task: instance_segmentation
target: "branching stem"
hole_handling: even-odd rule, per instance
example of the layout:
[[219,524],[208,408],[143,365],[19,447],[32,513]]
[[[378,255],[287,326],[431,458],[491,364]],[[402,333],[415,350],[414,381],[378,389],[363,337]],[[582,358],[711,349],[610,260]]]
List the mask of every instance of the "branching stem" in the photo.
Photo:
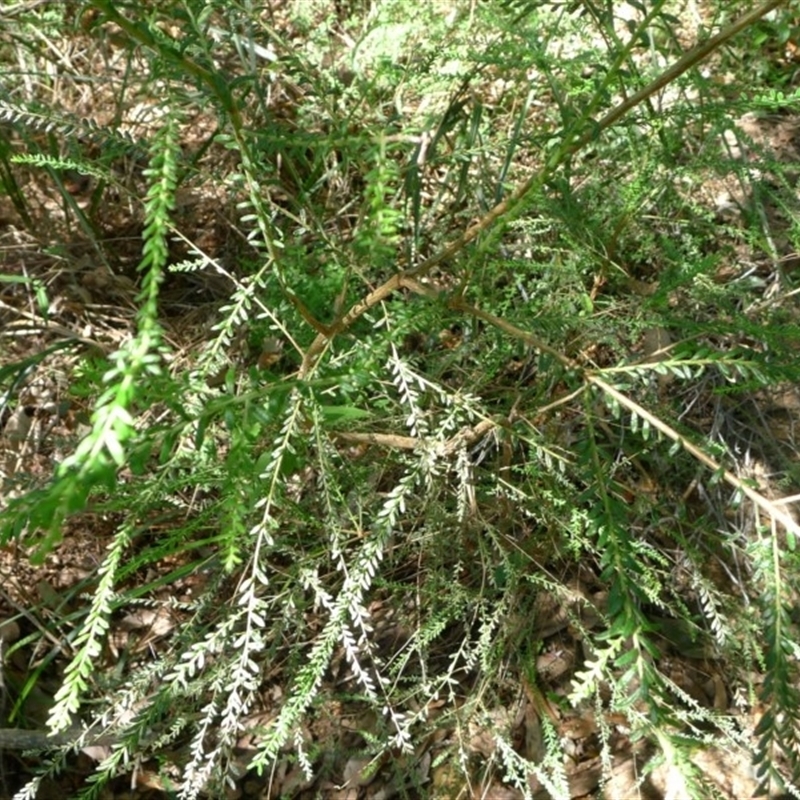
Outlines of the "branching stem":
[[769,0],[746,14],[717,34],[692,49],[645,87],[617,105],[596,124],[592,125],[572,142],[566,132],[564,138],[566,144],[558,151],[557,155],[519,185],[507,198],[496,205],[458,237],[435,254],[418,265],[396,274],[353,306],[325,331],[319,331],[305,354],[299,375],[303,379],[310,375],[318,359],[335,336],[348,329],[358,318],[391,295],[408,280],[423,277],[435,267],[450,260],[498,220],[506,215],[534,188],[543,185],[546,179],[569,157],[587,145],[629,112],[702,61],[739,33],[774,9],[786,4],[787,0]]

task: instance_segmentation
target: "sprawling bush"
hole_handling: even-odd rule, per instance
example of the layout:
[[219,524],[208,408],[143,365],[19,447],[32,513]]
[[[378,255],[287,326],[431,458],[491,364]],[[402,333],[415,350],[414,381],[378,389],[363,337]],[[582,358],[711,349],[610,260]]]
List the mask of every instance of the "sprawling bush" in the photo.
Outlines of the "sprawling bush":
[[[798,491],[798,463],[790,429],[798,376],[796,162],[769,125],[790,125],[799,99],[788,3],[683,10],[671,2],[518,2],[415,6],[396,0],[372,4],[183,2],[15,5],[0,45],[0,178],[18,250],[37,253],[36,271],[5,260],[4,321],[42,343],[27,352],[9,335],[0,371],[6,419],[34,419],[15,441],[9,421],[1,535],[37,564],[50,563],[75,528],[106,520],[108,544],[81,600],[56,626],[65,667],[47,725],[84,742],[108,730],[116,742],[81,796],[94,797],[135,758],[162,754],[189,741],[177,781],[181,797],[219,796],[238,764],[235,752],[244,730],[257,734],[251,767],[267,771],[291,748],[308,776],[338,769],[308,726],[339,704],[361,710],[362,746],[377,768],[430,747],[475,779],[466,736],[437,738],[437,732],[484,726],[496,737],[494,762],[508,783],[531,795],[536,780],[555,797],[569,797],[569,774],[555,720],[570,708],[595,716],[608,777],[615,719],[631,738],[653,742],[694,797],[710,791],[690,756],[699,745],[752,748],[763,787],[797,779],[797,526],[788,497]],[[164,609],[181,622],[147,652],[115,662],[107,640],[122,615],[142,605]],[[669,669],[675,658],[699,659],[728,689],[720,702],[698,702]],[[59,385],[58,446],[32,441],[47,409],[25,413],[35,381]],[[520,745],[492,711],[520,699],[539,715],[539,745]],[[567,678],[549,680],[541,657],[557,633],[578,659]],[[733,701],[763,709],[754,731],[735,719]],[[53,459],[52,475],[24,467],[35,449]],[[43,765],[24,796],[63,763],[64,753]],[[66,426],[71,409],[86,409],[80,425]]]

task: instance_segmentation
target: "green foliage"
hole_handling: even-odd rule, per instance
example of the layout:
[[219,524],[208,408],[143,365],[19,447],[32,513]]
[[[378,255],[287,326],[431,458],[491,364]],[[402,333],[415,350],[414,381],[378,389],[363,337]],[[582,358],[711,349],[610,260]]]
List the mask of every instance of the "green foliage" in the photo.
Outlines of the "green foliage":
[[[789,211],[790,166],[770,149],[750,143],[753,164],[730,158],[719,139],[733,124],[725,92],[700,76],[701,56],[654,85],[678,51],[679,20],[672,2],[628,3],[636,13],[623,20],[609,2],[478,4],[467,11],[378,2],[372,11],[315,3],[290,4],[278,14],[228,3],[174,2],[143,7],[97,0],[80,6],[80,35],[102,54],[118,47],[127,61],[113,124],[104,126],[47,104],[33,86],[1,99],[0,182],[23,223],[35,226],[21,181],[53,177],[68,223],[47,246],[76,229],[111,264],[102,196],[111,186],[133,209],[138,241],[134,324],[124,341],[109,354],[83,353],[70,363],[72,397],[91,404],[90,426],[45,480],[31,482],[1,509],[0,543],[18,542],[38,564],[59,547],[68,522],[94,511],[118,520],[86,606],[79,616],[48,725],[68,731],[78,716],[116,732],[119,742],[80,796],[95,797],[131,760],[189,741],[180,796],[222,793],[238,740],[272,681],[283,691],[251,766],[267,772],[291,749],[307,774],[321,767],[303,728],[333,699],[355,699],[375,716],[364,746],[375,759],[412,753],[436,728],[482,721],[491,728],[505,779],[525,794],[532,774],[556,798],[571,793],[562,743],[552,721],[542,718],[542,753],[528,759],[492,714],[507,678],[546,690],[535,664],[543,629],[534,612],[538,597],[574,598],[576,577],[588,571],[605,596],[601,605],[581,595],[570,611],[584,649],[563,704],[627,717],[634,737],[648,737],[694,797],[710,793],[690,757],[699,744],[743,745],[728,714],[698,704],[666,673],[664,652],[682,648],[716,660],[738,689],[760,667],[764,705],[754,752],[762,782],[798,780],[795,598],[797,524],[764,483],[746,479],[743,449],[773,467],[769,430],[753,421],[753,403],[798,381],[795,279],[782,265],[773,219],[757,213],[734,225],[718,218],[693,190],[734,169],[748,186],[755,165],[770,173]],[[201,592],[176,606],[182,624],[141,663],[105,668],[106,639],[116,612],[149,601],[189,575],[202,576]],[[14,410],[26,381],[80,338],[0,366],[1,409]],[[212,283],[223,282],[183,348],[172,324],[187,306],[168,290]],[[735,110],[784,110],[795,105],[797,92],[764,70]],[[182,216],[181,192],[197,203],[224,196],[224,231],[209,243]],[[66,170],[92,176],[100,185],[97,203],[80,207],[58,177]],[[394,650],[374,632],[378,608],[396,608],[401,642]],[[130,133],[121,121],[133,97],[154,97],[149,122]],[[758,264],[727,279],[721,267],[744,242]],[[724,581],[708,567],[712,559],[746,565],[747,584]],[[47,283],[30,279],[38,316],[48,320]],[[19,22],[19,48],[41,70],[27,23]],[[49,37],[68,36],[66,19],[48,19]],[[792,495],[795,457],[779,467]],[[782,247],[797,250],[797,228],[788,226]],[[455,745],[450,757],[468,771],[468,754]],[[448,704],[438,721],[427,710],[439,697]],[[29,787],[59,767],[55,759]],[[330,680],[343,664],[350,677]]]

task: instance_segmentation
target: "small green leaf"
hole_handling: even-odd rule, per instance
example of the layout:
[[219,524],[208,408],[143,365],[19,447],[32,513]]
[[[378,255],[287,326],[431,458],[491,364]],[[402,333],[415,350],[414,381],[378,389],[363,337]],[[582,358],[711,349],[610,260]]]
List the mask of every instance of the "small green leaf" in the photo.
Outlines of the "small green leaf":
[[370,413],[361,409],[351,406],[340,406],[322,405],[320,409],[325,419],[333,421],[338,420],[363,419],[370,417]]
[[635,649],[631,649],[617,658],[614,663],[619,668],[623,668],[635,662],[641,657],[641,653]]

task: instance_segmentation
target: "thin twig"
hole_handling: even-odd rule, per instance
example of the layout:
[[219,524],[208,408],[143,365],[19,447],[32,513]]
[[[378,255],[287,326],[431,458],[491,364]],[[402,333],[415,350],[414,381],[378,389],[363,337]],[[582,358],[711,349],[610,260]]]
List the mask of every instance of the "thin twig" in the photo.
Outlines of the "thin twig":
[[778,505],[750,487],[746,482],[721,465],[699,447],[684,437],[679,432],[598,376],[582,368],[575,362],[556,351],[533,335],[515,326],[496,316],[459,302],[459,307],[501,329],[513,337],[521,340],[556,357],[564,365],[580,371],[586,384],[593,385],[613,398],[620,404],[661,432],[668,438],[677,443],[695,458],[714,472],[720,474],[723,479],[746,496],[772,519],[780,522],[800,538],[800,527],[789,514],[782,510]]
[[661,432],[668,438],[677,443],[699,461],[719,475],[729,484],[746,496],[772,519],[781,522],[786,528],[800,538],[800,527],[789,514],[782,510],[772,501],[753,489],[743,480],[728,470],[723,468],[718,462],[697,446],[684,437],[676,430],[596,375],[586,373],[586,380],[613,398],[620,404]]

